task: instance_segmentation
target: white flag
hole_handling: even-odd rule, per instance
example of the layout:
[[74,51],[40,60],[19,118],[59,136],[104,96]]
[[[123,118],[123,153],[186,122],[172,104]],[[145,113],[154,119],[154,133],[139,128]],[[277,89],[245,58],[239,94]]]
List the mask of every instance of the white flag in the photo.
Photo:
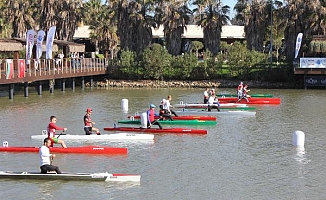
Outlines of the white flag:
[[56,26],[52,26],[49,30],[47,35],[46,46],[46,59],[52,59],[52,53],[53,41],[55,36]]
[[301,46],[303,34],[301,33],[300,32],[297,36],[296,42],[295,53],[295,58],[294,56],[295,60],[297,57]]
[[26,64],[29,64],[30,62],[30,61],[32,54],[32,50],[34,45],[34,41],[35,31],[31,29],[27,31],[26,40]]
[[39,60],[42,54],[42,44],[45,34],[46,33],[42,30],[40,30],[37,35],[37,39],[36,58],[38,63],[39,61]]

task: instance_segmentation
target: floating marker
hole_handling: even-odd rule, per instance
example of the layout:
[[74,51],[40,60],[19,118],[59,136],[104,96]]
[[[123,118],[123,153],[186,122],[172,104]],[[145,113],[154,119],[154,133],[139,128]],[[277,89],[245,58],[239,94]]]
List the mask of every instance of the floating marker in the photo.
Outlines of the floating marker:
[[128,99],[122,99],[121,102],[121,107],[123,110],[124,111],[128,111]]
[[142,128],[147,128],[147,113],[145,112],[141,114],[141,122]]
[[300,131],[295,131],[293,134],[292,142],[294,146],[300,147],[304,147],[305,140],[305,136],[304,132]]

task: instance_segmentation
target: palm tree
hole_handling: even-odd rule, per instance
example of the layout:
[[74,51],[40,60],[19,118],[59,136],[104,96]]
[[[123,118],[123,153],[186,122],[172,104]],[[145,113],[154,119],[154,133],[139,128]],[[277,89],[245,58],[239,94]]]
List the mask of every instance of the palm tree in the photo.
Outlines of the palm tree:
[[202,16],[197,16],[197,20],[199,20],[195,23],[203,28],[204,42],[205,48],[210,51],[213,55],[213,56],[217,55],[220,49],[220,42],[221,38],[222,26],[227,24],[231,18],[227,15],[230,13],[230,7],[228,6],[223,6],[221,1],[219,0],[207,0],[206,3],[205,8],[205,12],[200,15]]
[[188,7],[186,1],[174,0],[171,1],[165,0],[158,3],[157,5],[157,9],[155,14],[155,18],[157,21],[158,26],[163,25],[164,29],[163,30],[166,42],[166,46],[169,53],[173,55],[180,55],[182,48],[182,34],[183,34],[187,24],[189,23],[192,12]]
[[130,1],[126,0],[117,0],[115,1],[110,1],[110,9],[115,10],[115,18],[117,21],[117,28],[118,34],[120,38],[120,45],[122,49],[133,51],[139,53],[151,44],[152,36],[152,32],[151,28],[153,25],[153,17],[149,13],[152,3],[150,0],[134,0]]
[[33,28],[34,28],[35,22],[34,17],[33,19],[33,14],[36,5],[34,0],[6,0],[4,3],[5,7],[3,12],[4,16],[4,19],[5,23],[10,24],[12,28],[13,31],[11,37],[16,37],[21,38],[25,37],[26,33],[26,30]]

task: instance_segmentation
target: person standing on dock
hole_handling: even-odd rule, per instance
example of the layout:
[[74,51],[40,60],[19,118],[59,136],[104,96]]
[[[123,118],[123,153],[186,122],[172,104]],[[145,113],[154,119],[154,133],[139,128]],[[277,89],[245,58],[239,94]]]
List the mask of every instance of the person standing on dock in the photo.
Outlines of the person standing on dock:
[[93,131],[94,132],[98,135],[100,135],[100,133],[99,129],[94,127],[95,122],[92,121],[90,117],[92,113],[92,109],[91,108],[87,108],[86,111],[86,113],[84,117],[84,130],[86,135],[90,135]]
[[50,171],[55,171],[57,174],[61,174],[61,172],[59,169],[59,167],[52,165],[52,160],[57,156],[54,154],[50,154],[49,146],[50,148],[52,145],[52,143],[50,139],[49,138],[45,138],[44,141],[43,146],[39,149],[40,165],[41,172],[42,174],[46,174]]
[[156,114],[154,110],[156,106],[154,104],[150,104],[150,107],[148,111],[147,112],[147,128],[151,128],[152,125],[158,125],[160,129],[164,129],[163,128],[159,122],[157,121],[159,120],[155,120],[155,116],[159,116],[160,115]]
[[51,116],[50,118],[50,122],[47,129],[48,133],[48,137],[51,141],[51,146],[52,148],[54,143],[61,144],[61,145],[63,148],[67,148],[67,147],[64,141],[57,138],[60,136],[60,135],[57,137],[55,137],[56,130],[61,130],[65,131],[68,129],[66,128],[60,127],[56,125],[57,119],[55,116]]

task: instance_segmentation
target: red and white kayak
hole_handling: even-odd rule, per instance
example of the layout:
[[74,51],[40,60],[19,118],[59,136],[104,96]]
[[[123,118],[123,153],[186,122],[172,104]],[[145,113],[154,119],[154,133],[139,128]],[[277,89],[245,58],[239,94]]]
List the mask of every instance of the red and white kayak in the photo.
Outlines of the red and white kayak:
[[[180,102],[180,104],[175,104],[174,107],[177,108],[189,108],[187,109],[196,108],[200,108],[198,109],[206,108],[210,105],[206,104],[200,103],[186,103]],[[249,107],[246,104],[238,103],[220,103],[220,107],[223,108],[240,108]],[[217,104],[218,103],[214,104],[212,104],[216,106]]]
[[115,174],[111,174],[106,172],[102,173],[69,173],[55,174],[57,173],[42,174],[39,172],[16,172],[0,171],[0,178],[9,179],[16,179],[20,180],[25,179],[31,179],[44,180],[51,181],[55,180],[76,181],[99,181],[112,182],[110,181],[117,182],[128,182],[126,181],[139,182],[141,177],[142,176],[135,174],[121,174],[117,173]]
[[[173,118],[173,120],[197,120],[212,121],[216,121],[217,118],[214,116],[195,116],[191,115],[185,116],[181,116],[179,115],[178,117],[174,116],[172,116]],[[137,115],[133,116],[128,116],[129,119],[133,118],[135,119],[139,119],[141,118],[140,115]],[[159,117],[155,117],[155,119],[159,119]]]
[[[80,147],[67,147],[69,148],[56,147],[50,148],[51,153],[52,152],[59,153],[74,153],[93,154],[127,154],[128,152],[127,148],[110,147],[96,146],[84,146]],[[0,147],[0,152],[17,152],[21,153],[28,152],[39,152],[39,147],[31,147],[9,146],[7,147]]]
[[121,131],[126,132],[124,131],[137,132],[144,132],[157,133],[157,134],[161,133],[181,134],[207,134],[207,130],[200,129],[196,129],[178,128],[166,128],[162,129],[156,128],[152,128],[146,129],[148,128],[129,127],[106,127],[108,128],[104,128],[104,130],[109,131]]

